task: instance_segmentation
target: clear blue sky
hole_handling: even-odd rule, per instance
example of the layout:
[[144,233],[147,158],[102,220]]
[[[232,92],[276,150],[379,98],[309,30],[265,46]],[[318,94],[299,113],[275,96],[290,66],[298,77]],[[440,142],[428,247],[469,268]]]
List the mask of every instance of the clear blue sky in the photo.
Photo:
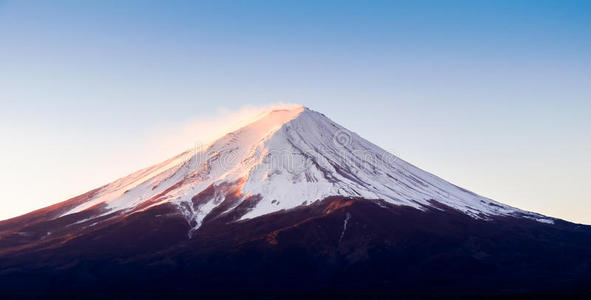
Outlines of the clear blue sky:
[[511,205],[591,225],[591,1],[152,1],[0,1],[0,137],[2,141],[0,219],[68,198],[154,162],[153,148],[145,146],[155,133],[161,134],[188,120],[212,117],[222,108],[231,109],[277,102],[300,103],[318,111],[404,159],[470,190]]

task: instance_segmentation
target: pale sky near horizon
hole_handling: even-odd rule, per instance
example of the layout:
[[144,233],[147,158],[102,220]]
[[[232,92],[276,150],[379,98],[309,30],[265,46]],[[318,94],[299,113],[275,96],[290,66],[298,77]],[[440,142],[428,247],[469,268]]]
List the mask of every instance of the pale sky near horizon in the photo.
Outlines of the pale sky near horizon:
[[[591,1],[126,1],[0,1],[0,188],[0,219],[10,218],[75,196],[158,161],[195,141],[176,141],[197,124],[216,126],[223,118],[278,102],[302,104],[322,113],[365,138],[425,170],[479,194],[516,207],[591,225],[591,5]],[[195,132],[195,140],[207,132]]]

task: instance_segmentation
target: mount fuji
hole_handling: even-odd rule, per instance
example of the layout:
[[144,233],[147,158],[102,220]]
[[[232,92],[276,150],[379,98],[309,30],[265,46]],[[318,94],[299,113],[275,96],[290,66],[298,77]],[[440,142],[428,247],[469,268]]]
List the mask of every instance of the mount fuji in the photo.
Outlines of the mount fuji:
[[159,298],[166,296],[179,298],[276,297],[438,297],[587,295],[591,290],[591,227],[573,223],[512,207],[465,190],[398,158],[317,112],[301,106],[267,111],[245,126],[229,133],[209,144],[195,148],[66,201],[0,223],[0,293],[9,296],[27,298],[80,297]]

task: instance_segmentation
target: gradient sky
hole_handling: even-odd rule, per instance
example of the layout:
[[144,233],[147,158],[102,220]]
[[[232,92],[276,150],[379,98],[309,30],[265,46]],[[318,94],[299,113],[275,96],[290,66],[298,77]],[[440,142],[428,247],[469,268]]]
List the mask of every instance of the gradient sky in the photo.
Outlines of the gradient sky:
[[69,198],[163,159],[172,151],[166,140],[196,120],[208,122],[249,105],[259,106],[279,102],[299,103],[318,111],[404,159],[467,189],[512,206],[591,225],[591,1],[216,1],[0,1],[0,188],[0,220]]

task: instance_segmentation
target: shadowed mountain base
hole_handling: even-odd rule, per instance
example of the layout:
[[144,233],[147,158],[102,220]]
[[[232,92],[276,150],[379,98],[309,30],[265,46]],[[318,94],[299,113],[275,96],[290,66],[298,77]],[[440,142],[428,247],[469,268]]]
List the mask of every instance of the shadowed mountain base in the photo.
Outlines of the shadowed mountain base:
[[[241,222],[232,214],[209,217],[190,239],[186,233],[192,229],[175,206],[166,204],[104,224],[83,235],[75,235],[70,239],[55,239],[52,243],[30,242],[23,248],[16,240],[0,245],[0,291],[7,297],[58,297],[73,298],[88,297],[153,298],[172,297],[185,298],[262,297],[275,298],[304,297],[393,298],[399,296],[436,298],[486,296],[490,297],[523,296],[583,296],[591,293],[591,227],[557,220],[553,225],[516,217],[498,217],[489,221],[475,219],[443,205],[436,205],[424,211],[376,200],[336,197],[330,197],[310,205]],[[9,228],[3,227],[4,236]]]

